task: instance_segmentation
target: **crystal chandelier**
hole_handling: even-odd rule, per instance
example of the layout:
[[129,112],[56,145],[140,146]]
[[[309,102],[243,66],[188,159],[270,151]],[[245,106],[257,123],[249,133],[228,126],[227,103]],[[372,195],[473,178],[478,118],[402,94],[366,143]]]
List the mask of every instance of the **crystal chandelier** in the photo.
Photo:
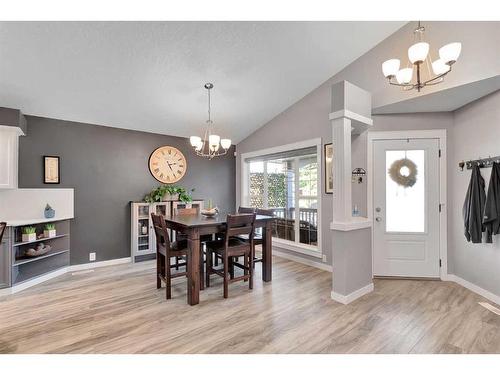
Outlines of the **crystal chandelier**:
[[[461,43],[457,42],[450,43],[445,45],[439,49],[439,59],[432,61],[429,55],[429,44],[423,40],[423,36],[425,29],[418,21],[418,26],[414,31],[415,43],[408,50],[408,56],[409,60],[405,68],[400,69],[400,59],[392,59],[385,61],[382,65],[382,70],[384,75],[388,80],[389,84],[403,87],[404,91],[415,89],[420,92],[423,87],[437,84],[442,82],[447,74],[451,71],[451,67],[457,60],[461,51]],[[428,80],[423,80],[424,69],[424,64],[426,67]],[[416,82],[412,82],[414,70],[416,70]]]
[[231,145],[231,139],[222,139],[217,135],[212,133],[213,129],[213,122],[211,119],[211,101],[210,90],[214,88],[212,83],[206,83],[204,86],[208,93],[208,120],[206,121],[207,125],[205,131],[203,139],[198,136],[190,136],[190,142],[195,151],[198,156],[206,157],[210,160],[217,156],[221,156],[226,154]]

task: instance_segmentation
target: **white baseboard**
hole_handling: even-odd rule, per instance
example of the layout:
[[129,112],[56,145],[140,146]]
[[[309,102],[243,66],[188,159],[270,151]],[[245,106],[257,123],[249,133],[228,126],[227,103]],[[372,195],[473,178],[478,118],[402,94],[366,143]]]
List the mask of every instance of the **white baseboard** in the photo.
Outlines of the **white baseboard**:
[[332,266],[324,263],[316,262],[312,260],[304,258],[290,254],[277,250],[273,247],[272,254],[282,258],[286,259],[303,264],[317,268],[325,271],[332,272]]
[[21,291],[33,286],[44,282],[67,273],[76,271],[85,270],[102,267],[115,265],[127,263],[131,263],[131,257],[127,257],[125,258],[121,258],[104,261],[88,263],[76,265],[68,266],[46,274],[23,283],[13,286],[9,288],[0,289],[0,297],[7,295],[13,294],[17,292]]
[[484,289],[472,283],[453,274],[448,274],[441,280],[446,281],[451,281],[456,283],[483,297],[499,305],[500,305],[500,296],[496,295],[495,294]]
[[333,290],[331,293],[331,298],[334,300],[343,304],[348,304],[361,297],[362,296],[371,292],[374,290],[374,285],[375,284],[371,283],[347,295],[343,295],[335,292]]
[[131,257],[124,257],[126,258],[121,258],[103,261],[86,263],[74,265],[68,267],[68,272],[71,272],[85,270],[102,267],[114,265],[117,265],[131,262]]

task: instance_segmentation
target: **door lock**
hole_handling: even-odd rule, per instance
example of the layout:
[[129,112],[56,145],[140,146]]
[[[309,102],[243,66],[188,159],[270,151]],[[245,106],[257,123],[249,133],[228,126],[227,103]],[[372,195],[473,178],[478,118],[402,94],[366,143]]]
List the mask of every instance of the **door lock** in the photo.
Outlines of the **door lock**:
[[374,219],[378,222],[381,222],[382,220],[382,218],[381,217],[377,217]]
[[376,212],[381,212],[381,208],[380,207],[376,207],[375,211],[376,209]]

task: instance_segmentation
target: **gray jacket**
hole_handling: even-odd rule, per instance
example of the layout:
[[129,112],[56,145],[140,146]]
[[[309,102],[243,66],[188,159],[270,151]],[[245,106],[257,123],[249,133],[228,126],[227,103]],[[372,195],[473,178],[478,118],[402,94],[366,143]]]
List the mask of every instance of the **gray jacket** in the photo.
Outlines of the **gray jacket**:
[[472,167],[472,173],[465,200],[463,207],[464,231],[467,241],[475,243],[481,243],[482,239],[482,233],[485,229],[483,225],[483,216],[486,198],[485,195],[485,183],[480,173],[480,169],[477,163],[474,163]]
[[492,167],[491,175],[488,190],[484,211],[483,223],[486,230],[486,243],[492,243],[492,236],[500,233],[500,163],[494,163]]

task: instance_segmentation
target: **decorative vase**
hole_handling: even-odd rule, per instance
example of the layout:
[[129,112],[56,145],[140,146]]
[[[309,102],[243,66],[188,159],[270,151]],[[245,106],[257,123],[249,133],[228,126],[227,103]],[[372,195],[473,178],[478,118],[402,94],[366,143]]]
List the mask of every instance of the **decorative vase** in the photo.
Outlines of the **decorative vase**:
[[36,233],[31,233],[29,234],[22,234],[22,242],[31,242],[37,240]]
[[55,210],[49,205],[47,203],[47,205],[44,211],[44,217],[47,218],[54,218],[55,214]]
[[55,237],[56,235],[56,230],[54,229],[52,230],[44,230],[44,238],[48,238]]

